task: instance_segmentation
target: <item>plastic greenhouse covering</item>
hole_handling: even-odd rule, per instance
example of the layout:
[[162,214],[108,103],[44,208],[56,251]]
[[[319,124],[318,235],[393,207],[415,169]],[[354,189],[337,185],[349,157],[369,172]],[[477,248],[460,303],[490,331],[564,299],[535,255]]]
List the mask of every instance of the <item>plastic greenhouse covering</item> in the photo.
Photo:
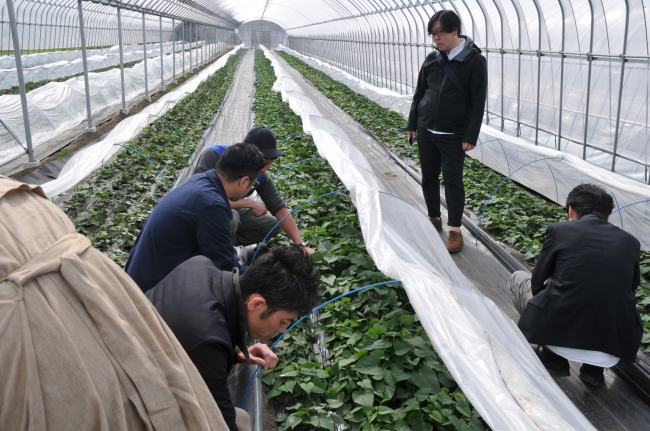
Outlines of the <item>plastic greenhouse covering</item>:
[[[50,139],[55,135],[81,123],[86,117],[84,77],[76,77],[63,82],[53,82],[29,92],[27,96],[33,144],[36,147]],[[22,109],[19,95],[5,95],[0,98],[0,118],[2,122],[0,129],[0,162],[24,151],[20,143],[25,142]],[[121,102],[121,84],[120,69],[116,68],[105,72],[97,73],[89,73],[90,87],[90,96],[92,112],[97,112]],[[126,101],[131,101],[145,92],[144,70],[144,61],[130,68],[125,68],[124,72]],[[175,57],[175,70],[180,73],[184,63],[189,67],[190,53],[186,51],[183,55],[165,56],[163,60],[163,80],[172,78],[174,68],[173,63]],[[161,82],[161,66],[159,57],[147,62],[147,74],[149,85],[153,88]],[[192,49],[193,63],[194,65],[200,49]],[[220,43],[216,48],[222,50],[227,47]]]
[[[83,73],[83,64],[81,58],[77,58],[73,60],[60,60],[28,68],[23,64],[23,70],[25,82],[35,82],[43,80],[49,80]],[[112,49],[102,53],[93,53],[88,56],[87,61],[89,71],[115,66],[120,64],[120,57],[119,53]],[[0,89],[4,89],[18,86],[18,80],[15,65],[13,69],[0,69]],[[144,53],[141,46],[136,46],[124,51],[123,58],[124,63],[143,60]],[[183,51],[182,42],[168,42],[163,44],[163,53],[166,54]],[[147,58],[151,58],[160,56],[160,51],[159,44],[151,44],[147,49]],[[193,48],[198,48],[202,46],[202,42],[192,44]],[[189,49],[189,45],[185,49]]]
[[543,367],[512,320],[491,301],[473,289],[453,262],[441,239],[425,215],[409,203],[389,193],[366,160],[343,130],[325,118],[269,51],[264,52],[271,61],[278,77],[274,88],[302,119],[304,130],[312,135],[319,152],[329,163],[346,186],[357,209],[366,247],[377,266],[387,276],[402,280],[411,302],[434,346],[456,380],[476,408],[493,429],[532,430],[590,430],[595,429],[559,388]]
[[141,130],[172,107],[187,95],[192,92],[211,75],[224,66],[230,56],[236,52],[238,48],[235,48],[219,59],[197,75],[186,82],[185,86],[173,90],[135,115],[130,116],[120,123],[101,141],[78,152],[67,162],[57,179],[42,185],[43,190],[48,197],[55,197],[70,189],[100,166],[122,148],[114,144],[121,144],[129,141],[139,134]]

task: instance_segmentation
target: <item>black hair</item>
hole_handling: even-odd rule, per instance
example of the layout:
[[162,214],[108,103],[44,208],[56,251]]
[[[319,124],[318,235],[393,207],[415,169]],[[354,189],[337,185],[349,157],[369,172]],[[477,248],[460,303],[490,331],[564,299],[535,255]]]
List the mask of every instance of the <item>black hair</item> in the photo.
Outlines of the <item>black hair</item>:
[[607,221],[614,207],[614,201],[611,195],[602,187],[592,184],[580,184],[573,189],[569,194],[567,198],[565,207],[568,213],[569,205],[576,213],[579,219],[588,214],[594,214],[602,220]]
[[451,33],[456,29],[460,35],[461,30],[461,21],[457,14],[453,11],[449,10],[442,10],[435,13],[430,19],[427,26],[427,31],[430,36],[435,22],[440,21],[441,28],[444,32]]
[[281,310],[306,314],[316,306],[320,297],[320,275],[311,258],[298,247],[276,246],[267,253],[257,258],[253,264],[240,276],[240,284],[242,295],[244,299],[256,293],[262,296],[266,301],[268,308],[260,318],[265,318],[277,311]]
[[236,181],[243,176],[247,176],[251,178],[256,179],[264,166],[264,158],[261,152],[255,145],[240,143],[228,147],[221,155],[215,168],[217,172],[225,177],[227,181],[231,183]]

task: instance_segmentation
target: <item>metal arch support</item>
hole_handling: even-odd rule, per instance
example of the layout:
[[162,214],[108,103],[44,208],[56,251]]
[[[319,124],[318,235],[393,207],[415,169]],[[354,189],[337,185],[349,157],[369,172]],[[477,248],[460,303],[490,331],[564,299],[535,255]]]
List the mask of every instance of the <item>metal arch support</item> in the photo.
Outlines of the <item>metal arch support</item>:
[[619,135],[620,119],[624,82],[627,44],[629,29],[630,9],[629,4],[629,0],[625,0],[626,10],[626,15],[624,36],[623,51],[621,58],[621,67],[618,100],[616,121],[614,142],[612,154],[611,172],[615,172],[616,157],[616,153],[618,145]]
[[144,64],[144,73],[145,95],[145,99],[149,102],[151,102],[151,98],[149,94],[148,81],[147,53],[146,25],[145,14],[146,13],[142,12],[142,28],[143,42]]
[[561,62],[560,89],[558,127],[558,145],[557,149],[561,152],[562,126],[563,95],[564,77],[564,73],[565,55],[564,57],[566,34],[566,17],[563,2],[563,0],[558,0],[562,15],[562,23],[561,54]]
[[532,0],[535,6],[538,14],[538,56],[537,89],[536,117],[535,134],[535,145],[538,145],[539,127],[539,114],[540,104],[541,94],[540,96],[541,88],[541,77],[542,47],[542,30],[543,14],[540,6],[537,0]]
[[173,67],[172,82],[173,84],[177,84],[176,75],[176,44],[175,21],[176,20],[172,19],[172,69]]
[[16,68],[18,77],[25,132],[25,138],[27,147],[28,161],[32,163],[35,162],[34,158],[30,125],[27,100],[26,96],[22,63],[20,43],[19,42],[13,0],[7,0],[6,3],[9,17],[16,64]]
[[92,133],[96,132],[96,128],[93,127],[92,123],[92,119],[90,99],[89,82],[87,58],[85,33],[83,15],[82,0],[77,0],[78,9],[79,15],[80,37],[84,75],[85,95],[86,102],[87,124],[86,133]]
[[595,28],[595,24],[594,9],[593,5],[592,0],[588,0],[590,8],[591,17],[590,42],[590,46],[588,56],[588,70],[587,93],[587,97],[585,107],[584,130],[583,153],[583,160],[586,160],[586,154],[588,131],[588,126],[589,108],[591,88],[592,66],[593,58],[592,60],[593,48],[593,44]]
[[121,111],[124,115],[128,115],[129,111],[126,107],[125,88],[124,72],[123,57],[123,44],[122,37],[121,14],[121,9],[119,6],[117,9],[118,37],[119,47],[120,65],[121,85],[122,107]]
[[162,16],[159,16],[159,35],[160,57],[160,66],[161,82],[161,86],[160,91],[164,92],[165,91],[166,91],[165,85],[164,74],[164,54],[162,32]]

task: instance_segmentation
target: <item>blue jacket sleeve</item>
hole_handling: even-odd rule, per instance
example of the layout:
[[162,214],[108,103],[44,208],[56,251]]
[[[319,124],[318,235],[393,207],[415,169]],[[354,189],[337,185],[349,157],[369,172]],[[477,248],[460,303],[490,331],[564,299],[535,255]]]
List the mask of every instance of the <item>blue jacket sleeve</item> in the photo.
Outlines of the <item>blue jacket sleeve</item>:
[[232,217],[231,210],[221,205],[213,205],[208,207],[196,217],[196,238],[200,254],[211,259],[216,267],[225,271],[230,271],[236,267],[243,271],[246,269],[240,264],[239,259],[232,244],[230,234],[230,224]]

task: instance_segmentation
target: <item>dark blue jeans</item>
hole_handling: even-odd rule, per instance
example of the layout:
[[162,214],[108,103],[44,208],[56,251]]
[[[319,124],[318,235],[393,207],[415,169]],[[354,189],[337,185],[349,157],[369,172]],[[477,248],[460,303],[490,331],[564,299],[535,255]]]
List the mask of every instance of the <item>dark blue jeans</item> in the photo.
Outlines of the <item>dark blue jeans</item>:
[[455,135],[441,135],[433,134],[425,128],[418,127],[417,133],[421,167],[422,171],[422,188],[429,217],[440,217],[440,182],[439,178],[441,170],[445,184],[445,195],[448,212],[448,226],[460,227],[464,208],[465,194],[463,180],[463,169],[465,154],[462,148],[462,137]]

